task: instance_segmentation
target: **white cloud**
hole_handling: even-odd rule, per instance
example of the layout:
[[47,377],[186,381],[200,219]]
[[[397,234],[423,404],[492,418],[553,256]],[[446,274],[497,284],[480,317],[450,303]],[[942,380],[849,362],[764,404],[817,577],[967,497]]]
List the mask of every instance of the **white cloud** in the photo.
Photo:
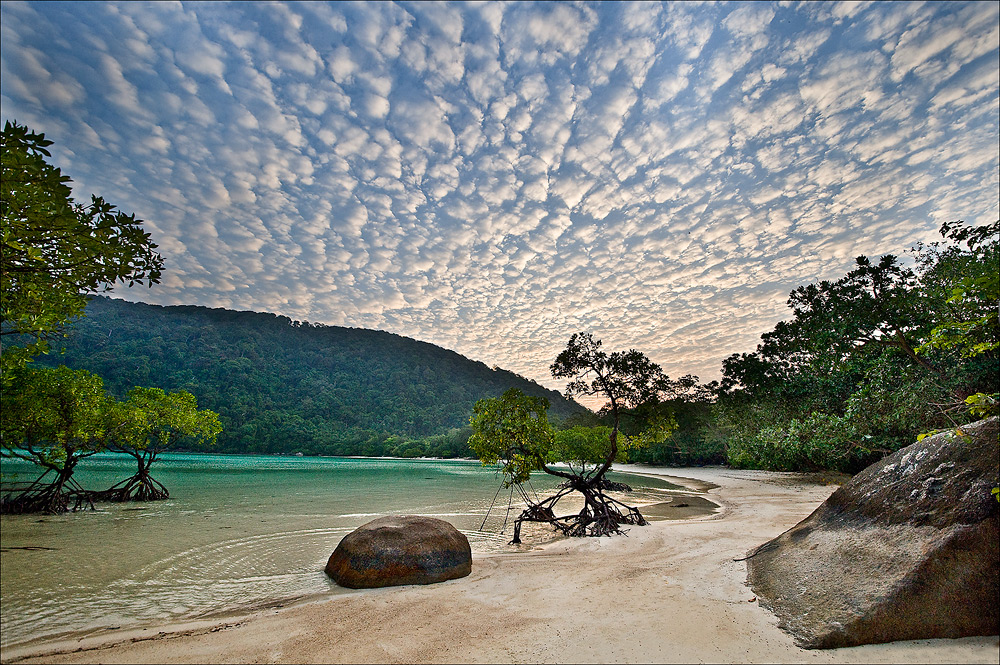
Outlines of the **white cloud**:
[[511,6],[502,23],[502,39],[510,56],[528,65],[552,65],[561,58],[575,58],[586,45],[590,32],[596,27],[597,21],[593,11],[583,7],[559,3],[550,5],[527,7]]
[[341,83],[348,82],[357,69],[357,65],[353,59],[350,50],[347,46],[341,45],[336,48],[332,53],[327,56],[327,67],[336,82]]
[[697,59],[713,34],[715,18],[710,14],[699,12],[685,3],[673,3],[668,5],[666,23],[666,32],[673,42],[682,52],[685,60],[693,60]]
[[827,117],[853,107],[860,107],[866,98],[876,94],[886,70],[885,58],[878,53],[868,53],[848,54],[832,57],[818,68],[813,78],[800,84],[800,95]]
[[753,37],[764,33],[776,14],[771,6],[765,3],[746,3],[739,6],[722,20],[722,24],[729,32],[738,37]]

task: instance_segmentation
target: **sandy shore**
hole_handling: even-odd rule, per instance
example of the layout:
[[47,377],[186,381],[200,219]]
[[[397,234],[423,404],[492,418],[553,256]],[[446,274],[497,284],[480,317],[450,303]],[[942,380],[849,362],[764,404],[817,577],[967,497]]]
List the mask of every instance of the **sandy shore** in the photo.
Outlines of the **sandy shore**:
[[660,522],[631,529],[627,537],[561,540],[537,551],[475,557],[471,576],[437,585],[359,591],[288,607],[261,609],[243,616],[141,630],[105,632],[73,639],[4,649],[3,662],[108,663],[497,662],[900,662],[999,662],[998,637],[902,642],[826,651],[797,649],[790,637],[777,628],[775,616],[758,606],[745,581],[745,563],[732,560],[791,527],[821,503],[836,488],[796,474],[737,471],[721,468],[664,470],[630,465],[626,470],[687,478],[675,481],[707,492],[706,496],[723,507],[715,516]]

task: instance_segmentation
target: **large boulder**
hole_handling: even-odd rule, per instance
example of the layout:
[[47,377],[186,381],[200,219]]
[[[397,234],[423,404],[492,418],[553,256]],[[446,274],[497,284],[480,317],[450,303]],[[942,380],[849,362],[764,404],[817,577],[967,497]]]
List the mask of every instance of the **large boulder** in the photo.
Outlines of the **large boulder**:
[[380,517],[360,527],[343,538],[329,559],[325,571],[339,585],[351,588],[372,588],[398,585],[429,584],[466,576],[471,573],[471,549],[467,537],[449,523],[439,519],[410,515]]
[[962,434],[940,433],[907,447],[862,471],[830,496],[828,500],[792,529],[749,553],[748,580],[762,605],[772,610],[800,646],[807,648],[829,648],[912,639],[952,638],[999,633],[998,600],[1000,586],[1000,505],[990,492],[1000,477],[997,417],[961,427]]

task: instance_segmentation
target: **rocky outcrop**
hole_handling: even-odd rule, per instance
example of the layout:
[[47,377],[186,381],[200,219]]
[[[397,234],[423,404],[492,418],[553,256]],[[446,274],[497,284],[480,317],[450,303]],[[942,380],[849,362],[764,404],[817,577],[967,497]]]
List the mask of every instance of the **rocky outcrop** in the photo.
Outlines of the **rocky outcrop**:
[[466,576],[471,573],[471,549],[467,537],[446,521],[420,516],[407,515],[382,517],[365,524],[343,538],[331,556],[325,569],[338,585],[353,588],[371,588],[400,585],[429,584]]
[[1000,505],[990,492],[1000,477],[998,450],[998,421],[996,417],[960,428],[962,435],[946,432],[922,440],[865,469],[831,495],[813,514],[780,536],[749,553],[748,580],[762,605],[772,610],[799,645],[808,648],[829,648],[912,639],[951,638],[1000,633],[997,603],[1000,586]]

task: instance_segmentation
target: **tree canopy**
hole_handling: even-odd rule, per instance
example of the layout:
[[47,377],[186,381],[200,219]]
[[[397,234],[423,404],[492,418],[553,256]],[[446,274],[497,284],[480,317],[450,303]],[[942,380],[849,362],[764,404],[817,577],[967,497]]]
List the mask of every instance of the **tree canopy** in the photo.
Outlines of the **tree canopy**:
[[914,268],[904,267],[898,257],[889,254],[876,261],[858,256],[855,268],[841,279],[802,286],[791,292],[788,302],[792,316],[764,335],[755,352],[732,355],[726,359],[714,416],[728,442],[727,458],[730,464],[788,470],[829,469],[854,472],[913,440],[922,432],[956,425],[956,419],[967,417],[970,403],[981,411],[998,400],[998,280],[1000,223],[974,228],[959,222],[942,225],[941,234],[948,242],[914,248]]
[[25,346],[7,350],[5,366],[25,362],[30,356],[45,350],[45,339],[61,331],[68,321],[83,314],[86,304],[86,294],[110,290],[115,283],[150,285],[159,281],[163,261],[149,235],[142,228],[142,221],[122,212],[99,196],[93,196],[87,205],[73,200],[69,177],[47,162],[51,141],[23,126],[7,121],[0,140],[0,293],[0,335],[28,335],[33,339]]
[[[72,370],[64,366],[52,368],[26,366],[10,368],[8,381],[3,391],[3,408],[0,414],[0,455],[32,462],[42,468],[41,476],[26,486],[4,489],[3,512],[64,512],[74,500],[73,508],[91,504],[93,499],[128,500],[147,500],[168,497],[167,489],[149,476],[150,467],[159,453],[171,447],[181,437],[197,438],[212,442],[221,429],[217,413],[207,410],[198,410],[194,396],[185,392],[167,393],[157,388],[134,387],[125,403],[106,393],[102,379],[86,370]],[[72,477],[78,463],[85,458],[106,450],[125,452],[136,458],[139,469],[134,476],[107,490],[81,488]]]
[[[970,227],[957,223],[945,223],[940,233],[957,244],[942,250],[935,246],[923,262],[928,265],[927,282],[937,282],[939,292],[942,288],[948,296],[945,303],[949,308],[935,319],[936,325],[931,331],[926,341],[917,349],[918,353],[932,355],[934,350],[958,350],[964,359],[1000,350],[1000,309],[997,305],[1000,300],[1000,261],[997,238],[1000,234],[1000,220],[992,225],[980,227]],[[963,251],[957,243],[965,243],[969,250]]]
[[[687,375],[678,380],[672,380],[663,372],[661,367],[637,350],[606,352],[601,349],[602,341],[594,339],[590,332],[573,334],[564,349],[549,368],[554,377],[570,379],[565,391],[567,395],[601,396],[608,401],[602,410],[611,416],[611,426],[603,462],[590,473],[597,480],[607,472],[620,453],[619,437],[623,412],[627,410],[648,410],[665,400],[688,394],[694,400],[702,395],[697,389],[697,377]],[[668,437],[671,430],[665,421],[651,422],[661,439]],[[643,439],[638,437],[632,444],[636,445],[642,441],[656,441],[652,434]]]
[[118,501],[143,501],[169,498],[169,489],[150,476],[150,468],[160,453],[170,449],[180,440],[186,438],[197,439],[212,446],[222,429],[217,413],[210,410],[198,410],[196,398],[186,391],[168,393],[159,388],[134,387],[128,394],[127,399],[121,408],[123,423],[109,440],[109,447],[113,450],[127,453],[135,458],[138,466],[136,474],[101,493],[102,498]]
[[5,496],[5,507],[17,512],[62,512],[67,509],[71,496],[82,489],[71,480],[78,461],[106,448],[108,436],[119,426],[122,413],[115,400],[106,395],[101,378],[84,370],[71,370],[62,366],[54,369],[22,367],[10,369],[3,392],[3,407],[0,411],[0,450],[3,456],[23,459],[37,464],[44,470],[38,480],[10,496]]
[[505,486],[526,482],[533,471],[544,470],[553,475],[565,475],[561,472],[545,466],[553,443],[553,432],[547,416],[549,402],[546,398],[526,395],[516,388],[511,388],[498,397],[479,400],[474,407],[474,413],[470,422],[473,432],[469,439],[470,450],[486,465],[497,465],[505,476]]
[[565,348],[550,367],[553,377],[570,379],[565,391],[569,395],[601,396],[608,400],[609,407],[613,411],[635,406],[658,399],[660,394],[672,388],[669,379],[658,365],[637,350],[617,351],[609,354],[601,349],[602,341],[593,339],[592,333],[573,333]]

